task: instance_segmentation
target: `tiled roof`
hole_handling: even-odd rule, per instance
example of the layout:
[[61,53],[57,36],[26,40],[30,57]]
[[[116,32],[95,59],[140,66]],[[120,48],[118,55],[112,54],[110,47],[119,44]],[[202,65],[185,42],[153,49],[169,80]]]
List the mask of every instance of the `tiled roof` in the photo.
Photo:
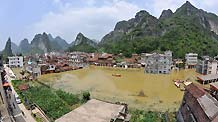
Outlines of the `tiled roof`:
[[218,107],[217,103],[218,103],[212,96],[206,94],[204,95],[197,99],[197,100],[201,106],[201,107],[204,111],[206,115],[207,115],[210,120],[213,120],[218,114]]
[[[188,92],[194,97],[197,102],[196,104],[200,105],[199,108],[195,108],[198,107],[193,103],[195,103],[194,101],[190,101],[189,105],[190,105],[193,107],[193,111],[196,111],[194,112],[196,117],[202,117],[203,115],[199,114],[202,112],[198,110],[202,110],[202,111],[207,117],[210,120],[214,122],[217,122],[218,118],[218,101],[214,98],[208,93],[199,85],[197,84],[193,84],[193,83],[185,87],[187,92]],[[186,100],[194,100],[190,98],[188,99]],[[200,108],[202,109],[199,109]]]
[[217,90],[218,90],[218,82],[214,82],[216,83],[210,83],[210,87],[211,86]]
[[196,84],[193,84],[193,83],[185,87],[187,91],[191,94],[196,98],[198,98],[206,94],[206,91],[201,87]]

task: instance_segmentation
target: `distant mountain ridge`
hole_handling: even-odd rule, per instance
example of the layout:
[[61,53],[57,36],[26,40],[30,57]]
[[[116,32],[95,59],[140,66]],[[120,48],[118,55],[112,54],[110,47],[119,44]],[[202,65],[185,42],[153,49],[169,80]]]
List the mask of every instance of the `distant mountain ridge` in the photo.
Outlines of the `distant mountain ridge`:
[[66,51],[66,50],[70,51],[74,51],[95,52],[97,49],[97,42],[88,38],[81,33],[78,33],[75,40],[70,44],[69,44],[63,39],[59,36],[58,36],[54,38],[53,37],[51,34],[48,34],[44,32],[43,34],[36,34],[33,39],[29,44],[29,41],[26,39],[22,40],[18,46],[14,43],[12,41],[12,49],[14,54],[18,54],[21,53],[25,55],[39,53],[44,53],[54,51]]
[[12,44],[10,36],[7,41],[4,49],[1,53],[2,57],[3,55],[3,59],[6,63],[7,61],[7,59],[9,56],[13,56],[12,48]]
[[29,41],[26,39],[22,40],[18,46],[14,43],[12,43],[12,49],[14,54],[22,53],[23,54],[27,54],[44,53],[54,51],[62,51],[66,50],[69,46],[69,45],[65,40],[58,36],[54,38],[53,38],[51,34],[48,34],[44,32],[43,34],[36,34],[33,39],[29,44]]
[[68,51],[75,51],[90,52],[95,52],[97,49],[97,43],[95,41],[88,38],[81,33],[78,33],[76,37],[75,41],[72,42],[70,48],[69,46]]
[[21,52],[18,46],[13,42],[11,42],[11,49],[13,49],[12,52],[14,54],[19,54]]
[[170,9],[164,10],[159,18],[157,18],[149,14],[147,11],[143,10],[137,13],[135,17],[127,21],[121,21],[117,23],[113,31],[108,34],[104,36],[99,44],[99,47],[106,52],[118,54],[118,53],[122,53],[127,56],[129,56],[133,53],[139,53],[146,52],[159,51],[172,50],[174,53],[174,57],[180,58],[184,57],[185,53],[192,52],[198,53],[200,56],[204,55],[208,55],[213,56],[218,54],[218,20],[218,16],[214,14],[204,11],[195,7],[188,1],[185,3],[173,13]]
[[110,32],[103,37],[99,43],[97,43],[80,33],[79,32],[75,40],[69,44],[64,40],[59,37],[53,38],[52,35],[44,33],[35,36],[32,42],[28,45],[28,40],[26,40],[20,44],[18,50],[14,44],[11,45],[14,47],[13,52],[16,52],[16,50],[23,52],[33,53],[40,52],[40,53],[45,52],[64,50],[71,51],[75,51],[94,52],[98,51],[111,53],[115,54],[119,54],[121,53],[128,57],[133,53],[142,53],[155,51],[162,52],[168,50],[172,50],[174,58],[182,58],[186,55],[184,54],[190,52],[198,53],[199,56],[206,55],[213,56],[218,55],[218,16],[212,13],[209,13],[201,9],[196,8],[188,1],[185,3],[174,12],[169,9],[167,10],[163,10],[159,18],[154,17],[146,11],[142,10],[136,13],[135,17],[128,20],[124,20],[119,22],[115,25],[114,30]]

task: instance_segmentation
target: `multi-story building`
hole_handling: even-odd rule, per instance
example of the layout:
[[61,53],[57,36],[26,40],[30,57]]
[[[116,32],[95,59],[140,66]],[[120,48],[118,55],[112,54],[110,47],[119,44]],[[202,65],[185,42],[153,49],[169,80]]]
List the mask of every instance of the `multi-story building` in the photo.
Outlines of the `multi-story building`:
[[82,67],[80,68],[87,66],[88,63],[87,62],[88,54],[83,52],[73,52],[68,55],[69,59],[68,61],[69,61],[70,66],[71,66]]
[[9,61],[9,67],[23,67],[23,57],[21,56],[14,56],[12,57],[8,57]]
[[36,63],[38,62],[32,61],[30,58],[29,60],[25,65],[25,70],[29,73],[30,73],[33,79],[34,79],[41,75],[41,67]]
[[186,63],[185,64],[185,68],[189,69],[196,68],[196,66],[198,62],[198,54],[194,53],[189,53],[185,55],[185,59]]
[[214,58],[212,58],[208,56],[204,56],[203,55],[202,60],[199,61],[197,66],[196,69],[197,72],[204,75],[213,74],[217,74],[218,72],[218,61]]
[[114,58],[113,54],[103,53],[102,54],[98,53],[92,53],[90,54],[89,55],[89,56],[87,60],[89,63],[89,64],[93,64],[97,66],[113,66],[115,63],[114,59],[112,58]]
[[142,58],[144,58],[145,64],[145,73],[163,74],[167,74],[170,73],[172,65],[172,53],[171,51],[168,51],[164,52],[164,54],[154,53],[150,54],[146,53]]

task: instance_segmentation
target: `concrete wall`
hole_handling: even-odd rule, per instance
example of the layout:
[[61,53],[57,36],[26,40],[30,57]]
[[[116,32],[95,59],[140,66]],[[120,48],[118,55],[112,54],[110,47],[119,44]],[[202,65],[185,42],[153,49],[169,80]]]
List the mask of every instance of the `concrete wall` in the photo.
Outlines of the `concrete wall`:
[[144,56],[144,60],[146,65],[145,66],[145,73],[163,74],[167,74],[170,73],[172,64],[172,53],[168,52],[164,54],[159,54],[155,53],[151,54],[148,54]]

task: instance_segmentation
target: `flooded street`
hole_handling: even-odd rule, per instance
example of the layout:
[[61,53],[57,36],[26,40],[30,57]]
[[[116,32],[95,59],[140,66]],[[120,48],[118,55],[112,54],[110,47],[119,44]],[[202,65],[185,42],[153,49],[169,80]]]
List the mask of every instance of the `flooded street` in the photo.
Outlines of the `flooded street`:
[[[183,96],[183,92],[175,86],[172,80],[177,79],[181,79],[183,80],[188,79],[194,82],[196,74],[194,70],[183,70],[178,72],[174,71],[170,74],[166,75],[160,74],[161,75],[149,74],[144,74],[143,69],[127,69],[129,70],[121,69],[116,69],[104,67],[92,67],[94,66],[84,69],[66,72],[55,74],[50,74],[39,77],[39,80],[44,82],[48,84],[57,89],[62,89],[69,92],[76,93],[87,90],[91,92],[91,97],[114,102],[123,102],[128,103],[131,108],[135,108],[151,110],[164,111],[169,110],[173,111],[178,109]],[[115,77],[111,74],[121,74],[121,77]]]

